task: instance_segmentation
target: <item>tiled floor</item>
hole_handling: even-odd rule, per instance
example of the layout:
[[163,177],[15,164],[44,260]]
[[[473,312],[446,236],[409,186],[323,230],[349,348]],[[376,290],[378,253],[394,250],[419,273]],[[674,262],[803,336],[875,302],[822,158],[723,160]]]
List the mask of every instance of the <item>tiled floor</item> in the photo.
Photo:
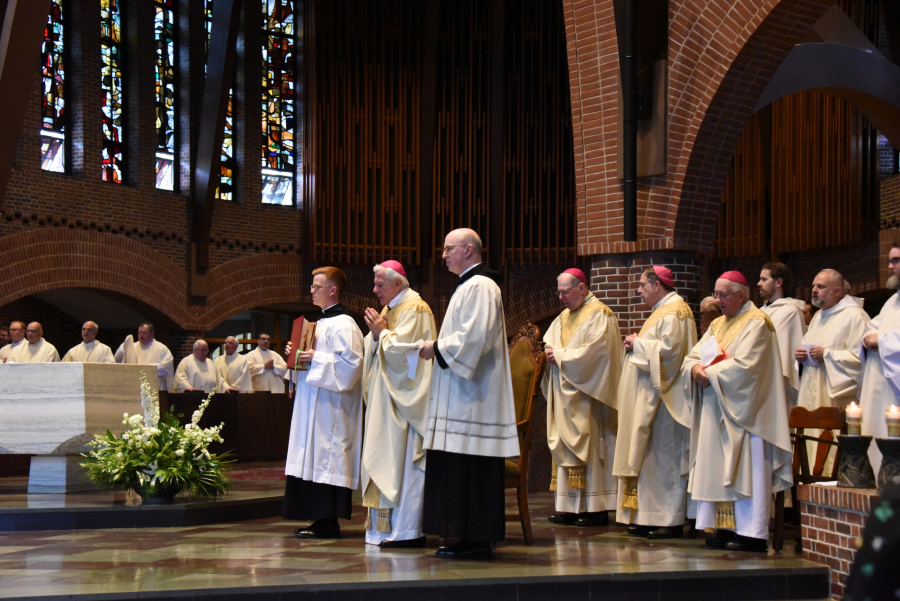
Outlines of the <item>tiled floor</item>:
[[[291,537],[298,524],[274,518],[200,527],[0,533],[0,598],[149,591],[363,582],[588,575],[803,567],[813,565],[793,555],[793,546],[789,543],[783,555],[730,554],[706,548],[702,540],[649,541],[629,538],[620,527],[584,529],[551,525],[546,519],[552,508],[550,492],[530,495],[536,545],[525,547],[518,522],[509,522],[506,541],[498,545],[494,561],[447,561],[432,556],[438,539],[430,537],[427,549],[387,551],[364,544],[362,511],[356,511],[354,519],[343,527],[344,537],[333,541],[304,541]],[[514,507],[513,497],[509,497],[510,508]]]

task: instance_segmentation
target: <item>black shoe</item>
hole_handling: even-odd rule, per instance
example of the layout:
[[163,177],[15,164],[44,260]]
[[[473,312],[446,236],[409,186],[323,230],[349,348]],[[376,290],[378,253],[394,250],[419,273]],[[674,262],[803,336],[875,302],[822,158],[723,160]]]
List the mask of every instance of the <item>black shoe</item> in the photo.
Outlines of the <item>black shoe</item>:
[[645,537],[653,528],[652,526],[648,526],[636,525],[633,524],[628,526],[626,533],[631,536],[641,537]]
[[464,538],[458,542],[447,547],[442,547],[437,550],[435,555],[442,558],[453,559],[489,559],[492,555],[492,550],[491,543],[487,542],[482,543],[469,541]]
[[739,551],[750,552],[767,553],[768,549],[766,540],[737,535],[735,540],[725,543],[723,548],[728,551]]
[[387,540],[381,541],[377,546],[381,548],[423,548],[426,544],[426,536],[422,536],[414,539],[396,540],[391,541]]
[[651,540],[657,540],[677,538],[683,538],[683,526],[675,526],[671,527],[661,527],[650,530],[647,534],[647,538]]
[[579,527],[600,527],[609,525],[609,517],[607,512],[586,512],[578,514],[578,518],[575,522],[575,525]]
[[715,548],[724,548],[726,543],[734,541],[737,536],[735,532],[730,530],[725,530],[717,529],[715,536],[706,539],[705,544],[710,547]]
[[317,520],[305,528],[295,530],[294,534],[296,538],[307,539],[331,539],[340,537],[340,527],[337,520]]
[[580,514],[565,512],[567,513],[552,514],[548,517],[548,521],[556,524],[567,525],[574,525],[578,518]]

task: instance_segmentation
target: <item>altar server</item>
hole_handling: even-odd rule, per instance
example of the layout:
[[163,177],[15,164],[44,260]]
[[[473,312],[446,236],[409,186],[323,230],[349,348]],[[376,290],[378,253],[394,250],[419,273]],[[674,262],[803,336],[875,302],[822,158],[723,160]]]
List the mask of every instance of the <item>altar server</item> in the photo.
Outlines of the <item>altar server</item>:
[[[173,355],[165,345],[155,340],[155,330],[153,324],[147,322],[140,324],[138,330],[138,341],[134,342],[130,334],[115,353],[115,360],[119,363],[129,363],[133,362],[140,365],[152,365],[156,368],[158,379],[158,390],[163,391],[173,390],[175,370]],[[126,353],[125,347],[127,343],[132,348]]]
[[192,354],[184,358],[180,363],[176,371],[174,386],[174,391],[178,393],[196,391],[201,391],[208,394],[212,392],[220,393],[226,391],[224,381],[212,360],[208,359],[209,349],[208,344],[205,340],[199,339],[194,342]]
[[250,370],[252,387],[255,392],[285,393],[284,376],[287,368],[285,360],[276,353],[270,350],[271,336],[266,333],[260,333],[258,337],[258,347],[246,355]]
[[547,404],[547,434],[549,447],[556,469],[551,482],[551,490],[555,491],[555,513],[548,518],[551,522],[586,527],[609,525],[608,511],[615,509],[617,480],[613,473],[613,462],[616,445],[616,424],[617,392],[621,370],[621,336],[615,314],[589,291],[587,278],[581,270],[573,268],[565,271],[556,278],[557,294],[565,308],[549,327],[544,337],[547,365],[541,385]]
[[696,326],[691,308],[674,290],[675,283],[671,269],[656,264],[642,273],[637,290],[644,303],[652,308],[652,312],[638,334],[627,335],[624,342],[626,353],[625,362],[618,390],[619,425],[613,474],[619,477],[616,518],[618,522],[631,524],[629,534],[655,539],[682,538],[687,504],[687,483],[691,419],[689,402],[680,385],[680,369],[685,356],[697,342]]
[[803,314],[806,302],[790,297],[794,289],[793,275],[788,266],[782,263],[770,262],[763,266],[757,286],[765,304],[759,308],[768,315],[776,329],[782,366],[784,375],[789,408],[796,406],[800,384],[800,375],[798,363],[795,358],[795,350],[801,346],[803,337],[806,332],[806,325]]
[[23,344],[25,340],[25,335],[26,325],[20,321],[14,321],[10,323],[9,330],[10,343],[0,348],[0,361],[7,362],[9,356]]
[[714,290],[723,312],[686,357],[681,370],[681,379],[685,394],[692,402],[689,493],[698,504],[696,525],[698,529],[718,528],[716,536],[707,539],[707,545],[733,551],[766,552],[772,493],[787,489],[792,485],[792,449],[789,435],[787,403],[777,339],[771,320],[750,302],[748,282],[740,272],[728,271],[716,281]]
[[422,547],[426,543],[422,525],[425,472],[425,454],[422,435],[425,431],[433,361],[419,360],[417,347],[403,346],[434,338],[437,330],[431,308],[409,285],[403,265],[390,259],[374,267],[374,292],[384,307],[380,313],[369,307],[364,316],[371,333],[365,337],[366,356],[365,385],[365,431],[362,465],[363,504],[367,509],[366,542],[381,547]]
[[32,322],[27,325],[26,333],[27,344],[23,344],[17,347],[10,355],[8,359],[9,363],[28,363],[59,362],[60,360],[57,349],[51,344],[43,339],[43,334],[42,325],[38,322]]
[[287,478],[282,517],[292,520],[312,520],[312,524],[294,531],[298,538],[334,538],[341,535],[338,520],[351,518],[351,492],[359,486],[362,430],[363,336],[354,319],[340,301],[346,281],[344,273],[336,267],[322,267],[313,271],[312,303],[323,310],[316,323],[314,348],[299,353],[299,361],[308,363],[308,370],[298,370],[286,470]]
[[96,340],[99,328],[95,322],[89,321],[83,324],[81,332],[83,342],[70,349],[63,358],[61,362],[105,363],[116,363],[110,347]]
[[438,339],[426,341],[419,355],[425,359],[437,359],[432,379],[424,446],[428,450],[425,489],[424,532],[458,539],[454,544],[438,548],[436,555],[446,558],[490,557],[492,544],[505,538],[505,501],[504,486],[505,458],[519,455],[519,448],[503,309],[498,274],[486,268],[481,261],[482,243],[477,233],[469,229],[457,229],[446,235],[442,256],[451,272],[460,276],[457,287],[449,302]]
[[237,352],[239,345],[235,336],[228,336],[225,341],[225,354],[217,357],[214,363],[223,380],[223,384],[225,392],[242,393],[249,393],[254,391],[251,379],[250,365],[246,357]]

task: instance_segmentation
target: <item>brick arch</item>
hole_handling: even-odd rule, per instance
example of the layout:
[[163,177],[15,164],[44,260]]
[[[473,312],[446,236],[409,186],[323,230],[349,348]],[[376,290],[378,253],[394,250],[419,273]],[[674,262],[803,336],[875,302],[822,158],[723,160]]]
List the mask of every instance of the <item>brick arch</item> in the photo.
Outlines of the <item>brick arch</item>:
[[135,240],[115,235],[90,231],[55,228],[42,228],[3,237],[0,243],[0,306],[34,293],[59,288],[92,288],[113,291],[140,300],[161,312],[183,328],[190,328],[194,323],[194,318],[184,305],[186,294],[184,269],[162,254]]

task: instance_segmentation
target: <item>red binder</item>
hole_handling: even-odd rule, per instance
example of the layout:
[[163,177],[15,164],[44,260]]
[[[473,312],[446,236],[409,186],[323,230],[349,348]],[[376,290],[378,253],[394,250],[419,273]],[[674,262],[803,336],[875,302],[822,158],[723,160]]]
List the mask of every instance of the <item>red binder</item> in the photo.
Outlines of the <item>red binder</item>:
[[305,370],[309,368],[307,362],[298,362],[297,357],[300,352],[313,349],[315,342],[315,322],[306,321],[302,316],[293,321],[291,340],[292,351],[286,362],[289,369],[294,369]]

